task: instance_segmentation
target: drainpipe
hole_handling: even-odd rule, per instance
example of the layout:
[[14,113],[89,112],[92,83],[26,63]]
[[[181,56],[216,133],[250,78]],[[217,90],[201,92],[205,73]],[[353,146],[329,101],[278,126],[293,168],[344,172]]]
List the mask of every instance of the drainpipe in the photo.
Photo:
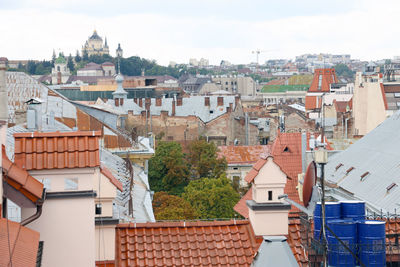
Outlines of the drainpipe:
[[42,213],[42,209],[46,194],[45,193],[45,189],[43,189],[42,199],[38,200],[37,204],[37,208],[36,213],[31,216],[27,218],[22,221],[21,220],[21,225],[24,226],[34,221],[40,217]]
[[246,146],[249,145],[249,123],[248,114],[246,111],[245,116],[245,144]]

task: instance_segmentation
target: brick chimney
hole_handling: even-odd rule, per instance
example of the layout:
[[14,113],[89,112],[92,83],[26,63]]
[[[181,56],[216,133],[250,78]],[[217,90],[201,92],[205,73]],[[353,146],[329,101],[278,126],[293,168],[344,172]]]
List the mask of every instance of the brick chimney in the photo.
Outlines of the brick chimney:
[[218,97],[217,98],[217,105],[219,106],[223,106],[224,104],[224,97],[220,96]]
[[177,100],[177,106],[182,106],[183,101],[181,97],[178,97]]
[[171,116],[175,116],[176,112],[176,103],[175,98],[173,98],[172,103],[172,112]]
[[239,104],[240,96],[235,96],[235,106],[237,106]]
[[232,112],[233,108],[233,104],[231,103],[229,103],[229,107],[226,108],[226,111],[227,113]]
[[273,236],[288,235],[288,215],[291,205],[283,202],[277,197],[283,195],[286,182],[287,176],[275,162],[272,156],[267,155],[263,155],[258,162],[254,164],[252,169],[245,178],[247,182],[252,184],[251,188],[253,199],[246,202],[249,209],[249,218],[256,235],[263,236]]
[[141,98],[139,98],[139,106],[142,107],[143,107],[143,99]]
[[156,106],[162,106],[162,99],[160,98],[156,98]]
[[209,98],[208,96],[204,98],[204,105],[206,106],[210,106],[210,96]]
[[151,102],[151,98],[145,98],[145,109],[149,111],[150,110]]

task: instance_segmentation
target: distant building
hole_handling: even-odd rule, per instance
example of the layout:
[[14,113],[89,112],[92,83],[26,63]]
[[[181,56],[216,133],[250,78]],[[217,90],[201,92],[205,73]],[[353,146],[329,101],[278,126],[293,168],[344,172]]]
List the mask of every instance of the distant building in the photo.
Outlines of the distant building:
[[116,50],[116,57],[118,57],[122,58],[123,56],[123,50],[120,45],[120,44],[119,42],[118,47]]
[[236,76],[216,76],[212,78],[212,81],[217,84],[216,85],[220,87],[220,90],[224,90],[233,93],[238,93],[245,96],[254,96],[256,93],[256,84],[252,77],[248,77],[242,76],[238,76],[234,75]]
[[83,47],[82,48],[82,54],[88,53],[88,56],[95,55],[105,55],[103,54],[109,55],[109,49],[106,37],[103,45],[103,39],[98,35],[96,30],[95,29],[93,33],[85,43]]
[[67,61],[63,55],[61,53],[58,58],[55,60],[54,64],[54,68],[52,68],[51,79],[51,83],[54,84],[62,84],[66,83],[69,78],[71,74],[67,66]]
[[104,62],[102,65],[91,62],[90,62],[83,68],[78,70],[77,72],[77,76],[114,76],[116,73],[115,66],[113,63],[109,62]]

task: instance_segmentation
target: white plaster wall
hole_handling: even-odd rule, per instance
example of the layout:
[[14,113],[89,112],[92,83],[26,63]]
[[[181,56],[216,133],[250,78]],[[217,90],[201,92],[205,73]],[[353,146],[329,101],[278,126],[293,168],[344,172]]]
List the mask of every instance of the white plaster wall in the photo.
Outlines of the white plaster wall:
[[269,210],[267,211],[254,211],[249,208],[249,218],[254,231],[257,236],[274,235],[288,235],[288,210],[280,211]]
[[96,261],[113,260],[115,259],[115,225],[102,225],[104,226],[97,225],[95,230],[96,248]]
[[[35,221],[27,225],[27,227],[39,232],[41,241],[44,241],[44,245],[42,263],[42,267],[48,267],[95,266],[95,231],[94,218],[95,212],[94,199],[90,197],[85,198],[48,199],[44,202],[42,215]],[[35,209],[22,209],[22,217],[25,218],[35,213]]]

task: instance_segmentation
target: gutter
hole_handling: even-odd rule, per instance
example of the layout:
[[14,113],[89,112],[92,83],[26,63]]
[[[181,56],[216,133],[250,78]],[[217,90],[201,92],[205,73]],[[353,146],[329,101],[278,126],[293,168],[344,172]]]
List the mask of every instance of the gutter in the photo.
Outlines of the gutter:
[[24,226],[34,221],[40,217],[42,213],[42,209],[44,201],[46,198],[46,193],[44,188],[43,190],[42,199],[38,200],[37,203],[37,208],[36,213],[31,216],[27,218],[22,221],[21,220],[21,225]]

